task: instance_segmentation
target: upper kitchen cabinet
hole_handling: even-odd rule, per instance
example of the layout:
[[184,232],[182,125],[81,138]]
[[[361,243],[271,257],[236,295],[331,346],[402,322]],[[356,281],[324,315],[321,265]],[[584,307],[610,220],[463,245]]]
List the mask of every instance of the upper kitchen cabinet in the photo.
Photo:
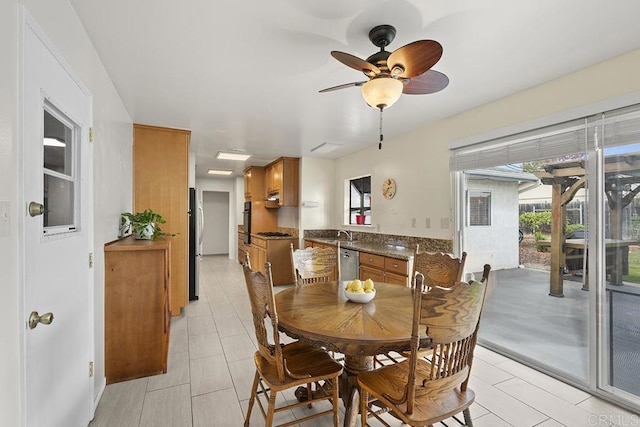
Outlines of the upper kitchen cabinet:
[[162,215],[167,222],[161,226],[164,233],[176,235],[171,239],[170,281],[170,307],[172,316],[180,315],[181,308],[188,305],[188,159],[190,136],[190,130],[184,130],[134,124],[133,159],[133,208],[136,213],[149,209]]
[[264,200],[265,178],[265,167],[249,166],[244,171],[244,183],[245,201],[257,201]]
[[278,159],[266,166],[266,195],[268,200],[277,202],[277,207],[294,207],[298,206],[299,200],[299,158],[282,157]]

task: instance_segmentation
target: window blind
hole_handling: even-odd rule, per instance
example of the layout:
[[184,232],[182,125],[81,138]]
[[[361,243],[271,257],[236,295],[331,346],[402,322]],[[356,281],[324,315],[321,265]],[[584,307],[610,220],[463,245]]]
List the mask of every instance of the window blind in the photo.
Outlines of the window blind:
[[451,171],[459,171],[494,167],[496,166],[550,158],[577,153],[582,153],[586,151],[586,119],[579,119],[568,122],[487,141],[467,147],[458,148],[452,151],[450,161]]
[[597,137],[601,139],[600,143],[606,146],[621,145],[640,143],[640,104],[630,106],[608,111],[598,114],[491,140],[452,150],[450,160],[450,171],[458,171],[487,168],[508,164],[547,159],[570,154],[583,153],[595,148]]

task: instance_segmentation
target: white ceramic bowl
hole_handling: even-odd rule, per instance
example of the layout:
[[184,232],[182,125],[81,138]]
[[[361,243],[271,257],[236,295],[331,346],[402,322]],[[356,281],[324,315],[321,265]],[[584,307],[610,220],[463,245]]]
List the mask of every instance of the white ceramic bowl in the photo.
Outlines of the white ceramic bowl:
[[367,303],[371,301],[375,297],[376,293],[375,289],[374,288],[373,292],[367,293],[355,293],[344,290],[346,291],[344,291],[347,298],[351,301],[358,303]]

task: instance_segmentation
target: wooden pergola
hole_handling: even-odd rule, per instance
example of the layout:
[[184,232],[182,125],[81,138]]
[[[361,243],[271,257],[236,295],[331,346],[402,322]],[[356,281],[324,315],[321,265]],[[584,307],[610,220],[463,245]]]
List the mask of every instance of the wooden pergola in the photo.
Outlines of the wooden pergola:
[[[565,229],[566,219],[566,207],[580,189],[584,188],[587,181],[585,170],[585,160],[572,161],[545,165],[542,171],[534,172],[544,185],[552,185],[552,215],[550,249],[551,255],[550,296],[563,297],[563,275],[567,251],[567,246]],[[607,244],[607,250],[612,256],[613,261],[610,271],[610,279],[612,284],[622,284],[623,264],[622,254],[626,255],[629,245],[640,242],[623,240],[622,213],[640,191],[640,153],[623,155],[610,156],[605,159],[605,176],[604,189],[610,213],[610,234]],[[588,289],[588,277],[585,272],[583,289]],[[585,255],[588,249],[585,238],[583,250]]]

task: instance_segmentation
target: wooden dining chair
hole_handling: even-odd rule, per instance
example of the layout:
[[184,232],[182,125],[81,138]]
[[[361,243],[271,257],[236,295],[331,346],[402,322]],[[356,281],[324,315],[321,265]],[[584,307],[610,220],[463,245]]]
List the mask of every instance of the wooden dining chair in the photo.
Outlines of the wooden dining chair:
[[461,281],[467,254],[465,251],[458,259],[449,254],[440,252],[433,253],[420,251],[419,245],[416,245],[414,256],[414,263],[411,283],[413,288],[415,284],[415,277],[416,273],[422,273],[424,277],[424,285],[427,290],[435,286],[449,288],[455,283]]
[[[406,360],[374,371],[358,374],[358,381],[361,391],[360,404],[362,417],[361,426],[366,427],[368,416],[373,416],[384,425],[389,426],[377,413],[377,408],[386,407],[404,423],[413,426],[429,426],[462,412],[466,426],[473,426],[469,409],[476,395],[468,386],[479,324],[486,291],[490,266],[485,264],[481,281],[459,282],[449,288],[434,287],[428,292],[423,292],[425,279],[422,273],[416,273],[416,286],[413,299],[414,303],[410,357]],[[418,356],[421,335],[430,337],[430,361]]]
[[293,244],[290,244],[290,248],[292,263],[292,267],[296,285],[300,286],[317,283],[322,283],[340,279],[339,256],[340,246],[338,241],[337,248],[330,247],[326,248],[315,248],[310,247],[303,249],[294,249]]
[[[467,254],[464,251],[459,259],[449,254],[440,252],[421,252],[417,244],[414,253],[413,272],[411,278],[411,286],[415,287],[416,274],[420,273],[424,276],[423,290],[428,291],[434,287],[448,288],[461,281]],[[409,353],[408,351],[399,353],[391,351],[383,355],[377,355],[374,359],[375,366],[383,366],[389,363],[397,363],[407,357]]]
[[[249,426],[250,417],[255,402],[257,402],[264,418],[266,426],[271,427],[276,413],[327,399],[332,403],[332,409],[317,412],[296,420],[295,424],[322,416],[333,414],[333,426],[338,427],[339,410],[338,378],[343,370],[342,365],[334,361],[330,355],[323,350],[298,341],[284,345],[280,343],[277,312],[274,297],[271,270],[271,265],[268,261],[265,265],[266,275],[252,270],[246,262],[243,267],[247,289],[251,305],[255,332],[258,343],[258,350],[254,355],[256,370],[244,425]],[[277,393],[296,387],[306,387],[306,400],[276,406]],[[267,410],[264,406],[263,399],[267,404]]]

